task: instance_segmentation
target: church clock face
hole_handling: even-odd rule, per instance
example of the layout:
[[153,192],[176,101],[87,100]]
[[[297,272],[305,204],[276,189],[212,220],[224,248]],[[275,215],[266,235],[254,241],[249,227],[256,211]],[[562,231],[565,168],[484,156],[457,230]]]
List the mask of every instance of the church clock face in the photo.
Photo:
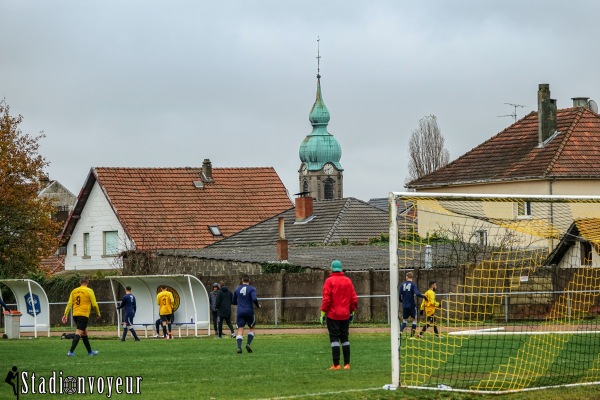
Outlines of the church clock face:
[[334,172],[334,168],[332,164],[328,163],[324,166],[323,171],[326,173],[324,174],[330,175]]

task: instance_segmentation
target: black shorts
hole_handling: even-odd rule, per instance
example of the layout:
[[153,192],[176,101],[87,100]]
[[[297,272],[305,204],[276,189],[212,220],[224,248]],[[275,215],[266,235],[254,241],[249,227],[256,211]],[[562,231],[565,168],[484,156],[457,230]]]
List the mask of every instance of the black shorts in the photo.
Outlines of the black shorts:
[[256,323],[255,318],[255,313],[239,314],[240,313],[236,314],[236,324],[238,328],[243,328],[247,324],[249,328],[254,328]]
[[170,323],[172,318],[171,319],[172,314],[168,314],[164,315],[160,315],[160,319],[161,321]]
[[133,313],[128,313],[124,315],[123,319],[123,323],[127,326],[131,326],[133,325],[133,321],[135,314]]
[[407,308],[403,308],[402,310],[402,313],[403,319],[411,318],[416,319],[417,317],[417,312],[416,307],[411,307]]
[[83,331],[87,329],[88,321],[89,323],[89,319],[88,317],[80,316],[74,316],[73,319],[75,321],[76,325],[76,329],[81,330]]
[[431,325],[435,325],[436,324],[436,320],[435,316],[431,315],[433,316],[427,316],[427,324]]

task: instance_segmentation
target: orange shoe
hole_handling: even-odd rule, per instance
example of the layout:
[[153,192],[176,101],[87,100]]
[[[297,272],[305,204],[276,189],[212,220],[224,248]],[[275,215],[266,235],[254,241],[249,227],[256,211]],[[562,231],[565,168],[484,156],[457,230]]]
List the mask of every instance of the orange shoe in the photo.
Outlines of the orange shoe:
[[343,368],[345,370],[350,370],[350,366],[349,364],[345,364]]
[[333,365],[328,369],[331,370],[340,370],[341,368],[341,366],[339,365]]

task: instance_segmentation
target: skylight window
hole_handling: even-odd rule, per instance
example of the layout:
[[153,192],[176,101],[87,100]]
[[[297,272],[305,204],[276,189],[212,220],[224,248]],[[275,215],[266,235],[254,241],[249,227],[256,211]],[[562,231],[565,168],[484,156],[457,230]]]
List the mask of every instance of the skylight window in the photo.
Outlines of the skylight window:
[[558,131],[556,131],[542,143],[537,146],[540,147],[544,147],[549,143],[557,136],[561,133]]
[[209,225],[208,227],[213,236],[222,236],[222,234],[218,226],[214,225]]

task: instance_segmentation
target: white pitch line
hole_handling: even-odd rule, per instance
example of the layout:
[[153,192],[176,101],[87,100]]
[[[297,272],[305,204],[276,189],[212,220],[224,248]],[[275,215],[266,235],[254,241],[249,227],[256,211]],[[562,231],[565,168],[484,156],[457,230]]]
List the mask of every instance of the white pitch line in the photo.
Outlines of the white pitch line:
[[561,335],[565,334],[569,335],[584,334],[596,334],[600,333],[600,332],[596,331],[538,331],[540,332],[532,331],[525,331],[517,332],[519,331],[510,332],[512,331],[500,332],[495,332],[473,331],[461,331],[459,332],[453,332],[448,334],[451,335],[463,336],[474,335],[549,335],[554,334]]
[[489,332],[496,332],[503,331],[506,329],[503,327],[499,327],[495,328],[490,328],[482,329],[470,330],[462,331],[450,332],[449,335],[462,335],[475,334]]
[[347,390],[341,391],[329,392],[311,393],[299,395],[286,396],[280,397],[274,397],[259,399],[255,400],[280,400],[310,397],[318,396],[335,395],[347,393],[358,392],[378,390],[383,390],[381,387],[375,387],[377,388],[354,389]]

